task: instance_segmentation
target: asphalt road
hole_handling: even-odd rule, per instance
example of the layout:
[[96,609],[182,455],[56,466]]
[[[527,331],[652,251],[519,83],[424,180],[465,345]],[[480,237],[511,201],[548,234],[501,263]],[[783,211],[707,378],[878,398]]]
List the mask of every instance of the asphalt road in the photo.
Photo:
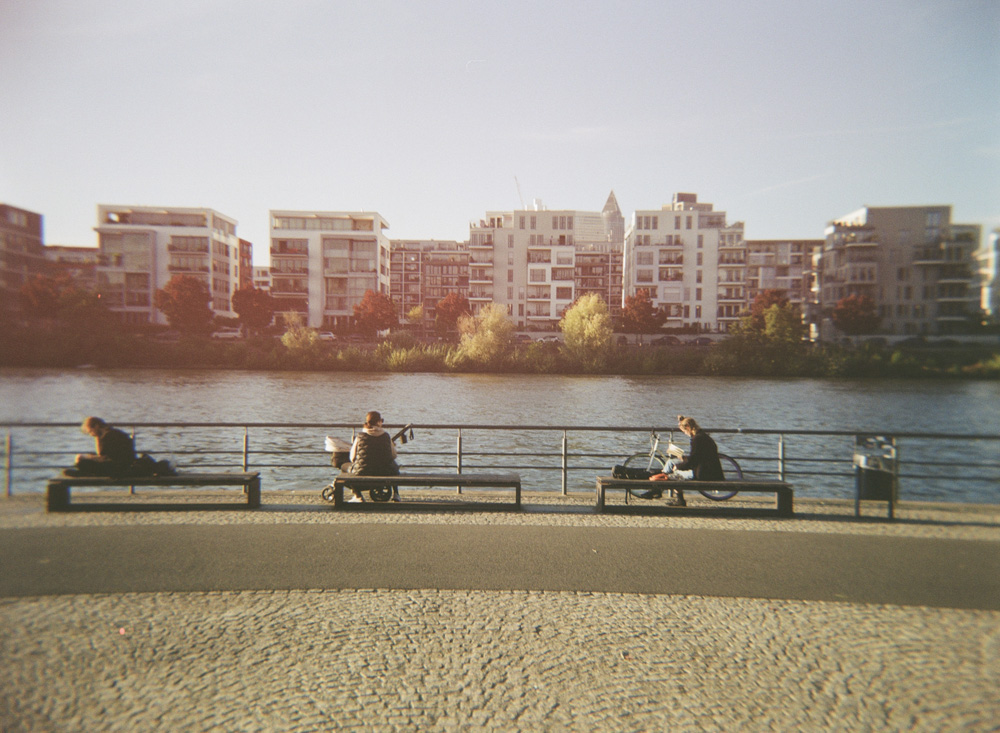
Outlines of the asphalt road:
[[95,593],[290,589],[425,588],[448,589],[586,591],[837,601],[974,609],[1000,609],[1000,555],[995,542],[829,534],[651,528],[625,528],[366,524],[362,525],[241,525],[121,526],[18,529],[0,532],[0,597]]

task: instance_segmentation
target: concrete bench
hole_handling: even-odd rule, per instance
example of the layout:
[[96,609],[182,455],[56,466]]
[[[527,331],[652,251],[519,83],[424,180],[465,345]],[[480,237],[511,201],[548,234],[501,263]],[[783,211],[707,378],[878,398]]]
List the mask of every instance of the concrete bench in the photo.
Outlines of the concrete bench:
[[599,512],[604,511],[607,490],[637,490],[662,489],[666,491],[679,485],[686,494],[694,493],[701,489],[721,491],[728,491],[774,493],[777,501],[776,512],[778,516],[787,517],[793,516],[793,491],[791,485],[785,482],[777,481],[748,480],[709,481],[662,482],[652,482],[648,480],[624,479],[609,477],[597,477],[597,500],[596,507]]
[[360,492],[368,489],[380,487],[389,484],[397,486],[432,487],[493,488],[513,488],[515,492],[514,507],[521,509],[521,481],[518,473],[470,474],[449,473],[445,474],[402,474],[395,476],[358,476],[346,473],[342,473],[334,478],[334,508],[341,508],[344,504],[343,494],[345,485]]
[[238,486],[242,487],[247,497],[247,508],[260,508],[260,481],[259,472],[232,472],[230,473],[184,473],[172,476],[159,476],[139,477],[59,476],[49,480],[47,484],[47,507],[49,512],[69,511],[70,507],[70,487],[88,488],[121,487],[203,487]]

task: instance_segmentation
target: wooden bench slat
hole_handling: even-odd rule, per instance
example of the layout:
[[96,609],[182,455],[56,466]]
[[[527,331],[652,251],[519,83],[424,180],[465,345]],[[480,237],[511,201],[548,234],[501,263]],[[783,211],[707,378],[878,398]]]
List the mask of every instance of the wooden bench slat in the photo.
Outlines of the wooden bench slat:
[[240,486],[247,495],[247,507],[257,509],[260,505],[260,472],[228,472],[226,473],[182,473],[174,476],[114,477],[82,476],[58,476],[49,480],[47,486],[47,499],[48,511],[53,512],[69,510],[70,505],[70,487],[85,488],[138,486],[149,487]]
[[521,508],[521,482],[520,475],[515,473],[469,474],[403,474],[392,476],[358,476],[342,473],[334,478],[334,508],[343,507],[343,490],[346,484],[361,489],[388,484],[399,486],[412,486],[425,487],[446,486],[484,488],[490,487],[503,488],[513,488],[515,492],[515,507]]
[[759,480],[699,481],[694,480],[662,483],[639,479],[624,479],[600,476],[597,479],[597,510],[603,512],[605,505],[605,497],[607,489],[621,489],[626,490],[640,487],[669,489],[672,485],[691,492],[701,489],[724,491],[775,493],[777,502],[777,513],[781,516],[793,516],[793,488],[791,484],[781,481]]

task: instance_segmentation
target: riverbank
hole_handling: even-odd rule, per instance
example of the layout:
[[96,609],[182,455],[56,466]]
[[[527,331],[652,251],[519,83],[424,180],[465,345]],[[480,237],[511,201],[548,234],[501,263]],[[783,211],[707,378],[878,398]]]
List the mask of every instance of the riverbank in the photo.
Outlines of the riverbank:
[[751,376],[783,377],[1000,379],[1000,345],[973,340],[922,341],[918,338],[894,347],[876,340],[860,346],[830,344],[814,345],[730,337],[707,344],[687,343],[664,345],[628,343],[617,345],[597,367],[589,361],[585,367],[557,342],[512,342],[486,364],[460,357],[456,343],[423,343],[404,333],[385,341],[356,344],[316,341],[303,348],[288,348],[272,335],[222,341],[205,336],[190,336],[165,341],[153,334],[75,330],[9,329],[0,334],[0,366],[68,368],[174,368],[300,371],[555,374]]

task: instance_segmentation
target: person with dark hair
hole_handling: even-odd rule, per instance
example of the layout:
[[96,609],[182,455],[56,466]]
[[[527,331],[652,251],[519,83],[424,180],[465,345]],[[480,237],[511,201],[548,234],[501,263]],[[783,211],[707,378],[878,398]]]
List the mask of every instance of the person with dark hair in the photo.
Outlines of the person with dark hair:
[[81,425],[81,431],[95,438],[96,454],[80,454],[76,456],[74,471],[80,475],[111,476],[125,476],[131,471],[136,455],[132,438],[124,432],[107,424],[103,419],[96,417],[87,417]]
[[[395,446],[390,436],[383,428],[383,420],[379,412],[371,411],[366,414],[363,430],[356,437],[350,451],[351,473],[358,475],[390,476],[399,475],[399,467],[395,460],[397,455]],[[348,502],[364,502],[360,492],[352,489],[354,494]],[[392,501],[399,501],[398,489],[394,486]]]
[[[651,480],[677,479],[688,478],[695,480],[712,481],[724,480],[724,475],[716,443],[710,435],[700,427],[694,418],[678,415],[678,428],[690,438],[690,452],[679,461],[668,460],[664,467],[664,473],[651,477]],[[670,489],[676,492],[675,504],[681,506],[686,504],[679,481],[670,480]],[[662,497],[663,488],[647,490],[640,498],[649,499]]]

